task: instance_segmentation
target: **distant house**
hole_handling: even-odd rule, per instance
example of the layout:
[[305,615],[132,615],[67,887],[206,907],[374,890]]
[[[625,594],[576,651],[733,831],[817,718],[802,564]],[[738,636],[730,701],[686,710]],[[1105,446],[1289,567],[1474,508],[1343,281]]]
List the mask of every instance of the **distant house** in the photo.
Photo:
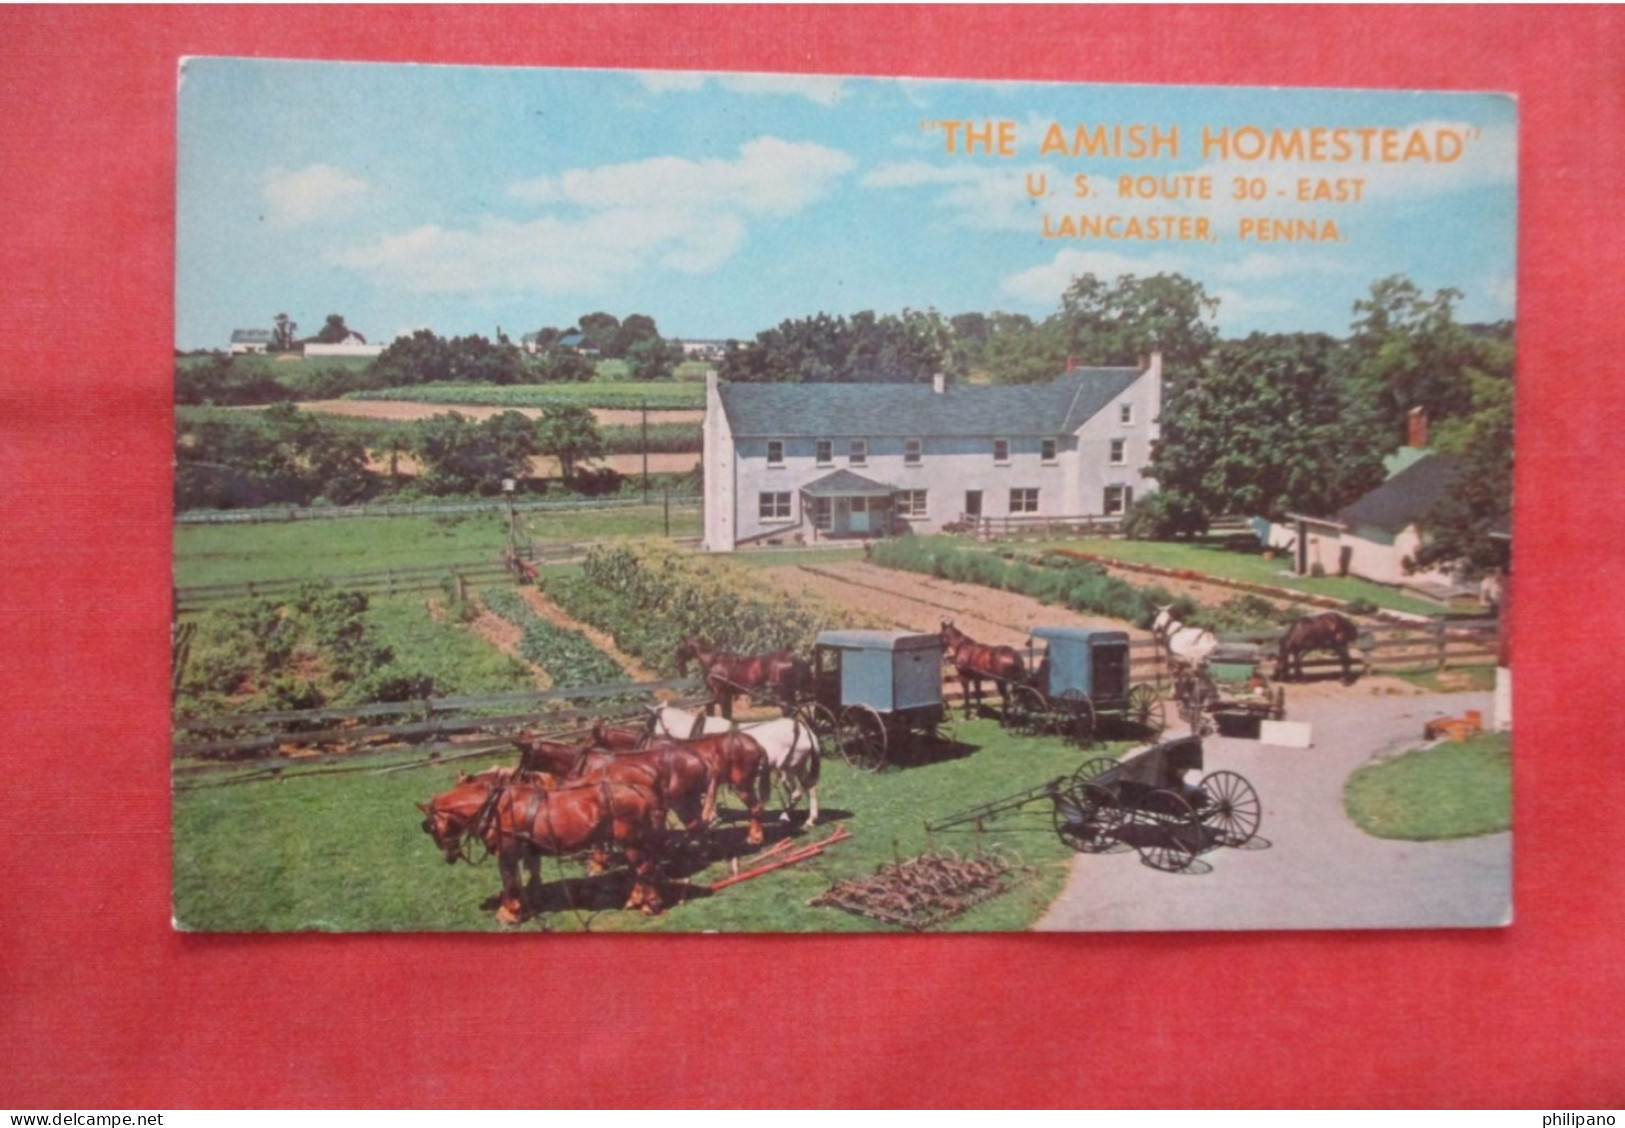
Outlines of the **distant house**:
[[271,330],[257,329],[238,329],[232,331],[229,344],[230,354],[267,353],[274,342],[274,335]]
[[600,354],[600,350],[595,346],[589,343],[584,334],[579,331],[575,331],[562,335],[556,342],[556,347],[571,349],[585,356],[596,357]]
[[1411,457],[1396,474],[1331,517],[1290,514],[1294,568],[1300,575],[1313,572],[1317,566],[1328,575],[1354,575],[1382,583],[1426,588],[1450,588],[1454,582],[1448,570],[1407,571],[1406,566],[1427,541],[1426,519],[1437,503],[1449,494],[1461,470],[1458,461],[1450,455],[1428,452]]
[[777,384],[723,383],[709,376],[704,431],[704,542],[708,550],[724,552],[758,541],[863,538],[899,531],[931,532],[964,519],[1111,516],[1125,513],[1137,490],[1155,488],[1142,474],[1157,436],[1162,394],[1161,356],[1153,355],[1144,367],[1074,368],[1045,385],[951,386],[939,375],[933,384],[845,383]]
[[384,345],[370,345],[361,333],[347,329],[344,339],[338,342],[321,342],[311,338],[301,344],[305,357],[376,357],[384,351]]
[[711,362],[721,360],[726,351],[727,344],[726,340],[708,339],[676,339],[676,343],[680,346],[686,359]]

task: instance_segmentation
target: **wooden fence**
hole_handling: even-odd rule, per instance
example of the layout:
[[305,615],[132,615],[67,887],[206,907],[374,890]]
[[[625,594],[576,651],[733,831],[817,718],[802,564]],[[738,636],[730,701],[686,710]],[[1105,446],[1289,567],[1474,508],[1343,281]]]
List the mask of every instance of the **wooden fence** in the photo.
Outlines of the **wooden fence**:
[[[505,560],[489,560],[333,575],[318,575],[180,587],[175,590],[176,613],[196,612],[212,604],[250,598],[286,597],[308,583],[330,583],[337,587],[373,595],[397,595],[440,589],[447,583],[476,583],[512,577],[513,569]],[[578,562],[595,542],[554,542],[537,546],[520,558],[535,566]],[[691,548],[698,545],[698,537],[675,538],[678,545]]]
[[[505,694],[439,698],[328,709],[229,714],[176,720],[171,753],[178,759],[198,762],[176,765],[173,773],[179,777],[222,769],[261,768],[319,762],[327,757],[287,757],[275,753],[286,745],[306,750],[341,745],[348,749],[336,755],[348,758],[394,752],[399,744],[443,744],[451,737],[540,726],[559,731],[580,728],[606,711],[623,715],[666,694],[678,701],[694,702],[698,684],[690,678],[658,682],[620,683]],[[257,753],[273,755],[251,759]]]

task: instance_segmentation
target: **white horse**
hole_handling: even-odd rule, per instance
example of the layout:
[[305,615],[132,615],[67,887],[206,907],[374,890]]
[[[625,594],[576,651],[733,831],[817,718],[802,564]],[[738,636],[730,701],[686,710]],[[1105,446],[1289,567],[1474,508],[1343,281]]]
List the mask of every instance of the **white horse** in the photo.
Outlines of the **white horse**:
[[736,725],[727,718],[688,712],[668,705],[652,710],[654,732],[679,739],[694,739],[702,735],[721,734],[737,729],[755,739],[765,751],[769,766],[784,792],[785,803],[780,822],[787,822],[804,793],[809,804],[808,827],[818,820],[817,786],[821,767],[821,756],[817,736],[810,727],[789,716],[762,722]]
[[1187,663],[1193,667],[1200,666],[1218,647],[1219,641],[1215,633],[1204,628],[1186,626],[1172,616],[1172,604],[1160,607],[1152,626],[1152,634],[1166,649],[1170,658]]

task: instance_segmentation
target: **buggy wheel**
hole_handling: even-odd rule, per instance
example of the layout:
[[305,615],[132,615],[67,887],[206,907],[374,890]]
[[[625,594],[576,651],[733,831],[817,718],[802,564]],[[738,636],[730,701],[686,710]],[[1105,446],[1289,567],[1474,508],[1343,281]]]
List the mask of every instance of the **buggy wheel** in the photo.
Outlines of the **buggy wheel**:
[[1248,780],[1236,772],[1221,770],[1205,776],[1200,785],[1205,799],[1200,812],[1201,820],[1213,833],[1220,845],[1239,848],[1256,834],[1261,818],[1261,805],[1256,792]]
[[1154,741],[1159,738],[1167,726],[1164,705],[1156,689],[1147,682],[1132,686],[1127,701],[1127,720]]
[[798,712],[798,717],[801,722],[811,729],[818,741],[820,755],[828,754],[836,748],[838,737],[838,723],[834,713],[825,706],[815,702],[810,702],[803,705]]
[[1095,709],[1088,695],[1078,688],[1064,690],[1057,702],[1066,715],[1064,735],[1069,742],[1080,748],[1088,748],[1093,744],[1096,724]]
[[1042,695],[1033,686],[1017,685],[1012,687],[1009,708],[1002,720],[1005,726],[1025,734],[1035,734],[1044,727],[1047,705]]
[[839,719],[837,743],[842,756],[851,767],[866,771],[877,771],[885,765],[888,739],[886,727],[878,712],[866,706],[854,705],[844,709]]
[[1180,872],[1188,868],[1205,843],[1206,834],[1203,824],[1187,800],[1182,795],[1170,790],[1161,789],[1150,792],[1140,807],[1137,823],[1148,830],[1146,838],[1137,844],[1143,864],[1167,872]]
[[1084,784],[1071,789],[1058,789],[1054,796],[1053,822],[1058,838],[1076,853],[1106,853],[1117,843],[1116,832],[1123,819],[1123,813],[1107,789],[1091,784]]
[[1071,785],[1075,788],[1087,783],[1095,781],[1105,773],[1117,766],[1117,762],[1108,757],[1095,757],[1084,762],[1071,778]]

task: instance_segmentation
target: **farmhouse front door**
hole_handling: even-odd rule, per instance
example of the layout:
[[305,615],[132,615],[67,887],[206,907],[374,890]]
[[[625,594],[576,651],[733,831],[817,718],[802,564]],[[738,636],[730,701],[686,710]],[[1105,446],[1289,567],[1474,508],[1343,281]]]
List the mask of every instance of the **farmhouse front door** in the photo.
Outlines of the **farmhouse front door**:
[[870,523],[867,503],[868,499],[864,497],[854,497],[851,501],[850,529],[852,533],[863,534],[869,533]]

